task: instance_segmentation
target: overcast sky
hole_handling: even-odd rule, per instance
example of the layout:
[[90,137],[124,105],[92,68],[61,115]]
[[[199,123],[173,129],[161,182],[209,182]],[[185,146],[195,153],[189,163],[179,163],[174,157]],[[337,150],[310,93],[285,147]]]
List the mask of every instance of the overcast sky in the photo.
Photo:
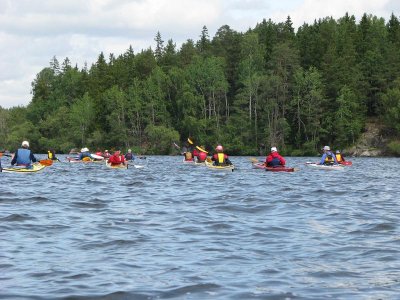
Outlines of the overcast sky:
[[311,23],[316,19],[331,16],[337,19],[343,16],[347,12],[356,16],[358,22],[363,13],[371,14],[388,19],[392,12],[399,18],[400,12],[400,0],[394,0],[68,0],[64,1],[52,0],[0,0],[0,106],[7,108],[20,105],[27,105],[31,99],[31,84],[39,71],[49,66],[49,62],[55,55],[60,63],[67,57],[81,69],[86,61],[89,67],[103,50],[107,58],[109,53],[120,54],[125,52],[131,44],[136,53],[143,49],[155,46],[154,37],[159,30],[163,40],[171,39],[179,46],[188,39],[198,40],[203,26],[207,26],[211,39],[222,25],[228,25],[234,30],[243,32],[265,19],[271,18],[274,23],[284,22],[289,14],[296,29],[304,23]]

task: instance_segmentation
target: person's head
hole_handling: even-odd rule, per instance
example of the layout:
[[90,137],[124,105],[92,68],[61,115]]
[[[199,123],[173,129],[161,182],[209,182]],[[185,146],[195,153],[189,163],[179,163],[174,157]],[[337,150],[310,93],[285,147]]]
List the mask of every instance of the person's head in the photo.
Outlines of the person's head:
[[29,148],[29,142],[27,141],[23,141],[21,145],[22,148]]
[[340,154],[341,153],[340,150],[336,150],[336,154]]
[[120,156],[121,152],[120,150],[116,150],[115,152],[114,150],[114,155],[116,156]]
[[271,152],[277,152],[277,148],[275,147],[271,147]]
[[130,149],[128,149],[128,153],[132,153],[132,150]]
[[197,148],[202,152],[207,153],[207,151],[205,149],[204,145],[202,145]]
[[110,151],[106,150],[105,149],[105,153],[108,153]]
[[81,149],[81,152],[89,152],[89,149],[86,147],[85,147]]
[[328,151],[330,151],[330,147],[328,146],[324,146],[322,150],[325,152]]
[[215,147],[216,152],[223,152],[223,146],[221,145],[217,145],[216,149]]

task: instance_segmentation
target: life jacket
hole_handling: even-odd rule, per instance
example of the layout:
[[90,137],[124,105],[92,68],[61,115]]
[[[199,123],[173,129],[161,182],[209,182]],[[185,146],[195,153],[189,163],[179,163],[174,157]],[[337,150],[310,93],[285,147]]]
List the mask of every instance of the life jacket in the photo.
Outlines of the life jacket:
[[200,162],[204,162],[207,158],[207,153],[203,152],[200,152],[198,155],[198,161]]
[[217,164],[220,165],[224,165],[226,162],[225,158],[225,154],[223,153],[217,153]]
[[337,162],[342,162],[343,160],[342,156],[339,152],[339,154],[336,154],[336,158]]
[[185,160],[188,161],[192,161],[193,159],[192,153],[190,152],[185,152]]
[[125,153],[125,158],[128,160],[133,160],[133,154],[131,153],[127,153],[126,155]]
[[22,148],[17,150],[17,157],[16,164],[19,165],[28,166],[31,164],[30,153],[31,155],[31,150],[27,149],[22,149]]
[[278,157],[274,157],[268,164],[268,166],[275,167],[280,166],[281,164],[280,159]]
[[48,159],[52,159],[51,160],[53,159],[53,153],[50,151],[48,151]]
[[91,157],[91,156],[90,152],[84,152],[80,153],[79,159],[80,158],[82,160],[87,157],[88,157],[90,161]]
[[332,152],[327,152],[326,155],[324,163],[326,165],[333,165],[334,163],[334,158]]

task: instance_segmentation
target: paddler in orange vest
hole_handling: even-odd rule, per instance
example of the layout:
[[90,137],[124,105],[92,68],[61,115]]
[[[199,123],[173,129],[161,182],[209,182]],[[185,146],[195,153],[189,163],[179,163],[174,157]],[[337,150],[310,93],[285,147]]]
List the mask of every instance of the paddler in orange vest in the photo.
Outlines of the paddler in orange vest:
[[212,156],[212,161],[214,161],[214,165],[219,166],[233,165],[229,159],[227,154],[223,153],[223,147],[222,145],[218,145],[215,149],[216,153]]
[[341,153],[340,150],[336,150],[336,159],[339,164],[345,161],[345,159]]

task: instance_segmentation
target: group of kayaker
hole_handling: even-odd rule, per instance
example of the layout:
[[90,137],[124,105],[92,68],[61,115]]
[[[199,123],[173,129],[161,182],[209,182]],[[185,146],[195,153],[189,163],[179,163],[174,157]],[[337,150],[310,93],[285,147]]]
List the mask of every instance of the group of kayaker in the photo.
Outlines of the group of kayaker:
[[[111,155],[107,149],[103,153],[99,152],[95,155],[91,154],[88,148],[84,146],[81,150],[76,160],[84,160],[107,159],[109,163],[113,165],[120,164],[124,164],[128,161],[133,161],[135,158],[130,148],[125,155],[119,150],[116,151]],[[188,137],[188,144],[182,148],[182,153],[186,162],[195,161],[198,163],[202,163],[208,160],[208,153],[203,145],[194,147],[192,140]],[[15,153],[11,161],[11,165],[24,166],[28,166],[37,161],[37,159],[29,148],[29,141],[23,141],[20,148]],[[334,165],[342,163],[346,160],[338,149],[334,155],[329,146],[325,146],[321,149],[323,152],[319,165]],[[215,149],[215,153],[209,159],[217,166],[233,165],[224,151],[223,145],[218,144]],[[285,166],[286,162],[284,158],[278,153],[277,147],[273,146],[264,163],[268,167],[274,167]],[[48,151],[48,159],[54,160],[58,160],[53,149]]]
[[[208,153],[203,145],[194,147],[192,140],[188,137],[188,142],[182,149],[182,153],[184,157],[184,162],[192,162],[203,163],[207,161],[208,157],[207,155]],[[215,153],[210,156],[212,157],[208,159],[213,162],[213,165],[218,166],[225,166],[232,165],[232,163],[229,159],[228,155],[224,151],[223,146],[219,144],[215,149]]]

